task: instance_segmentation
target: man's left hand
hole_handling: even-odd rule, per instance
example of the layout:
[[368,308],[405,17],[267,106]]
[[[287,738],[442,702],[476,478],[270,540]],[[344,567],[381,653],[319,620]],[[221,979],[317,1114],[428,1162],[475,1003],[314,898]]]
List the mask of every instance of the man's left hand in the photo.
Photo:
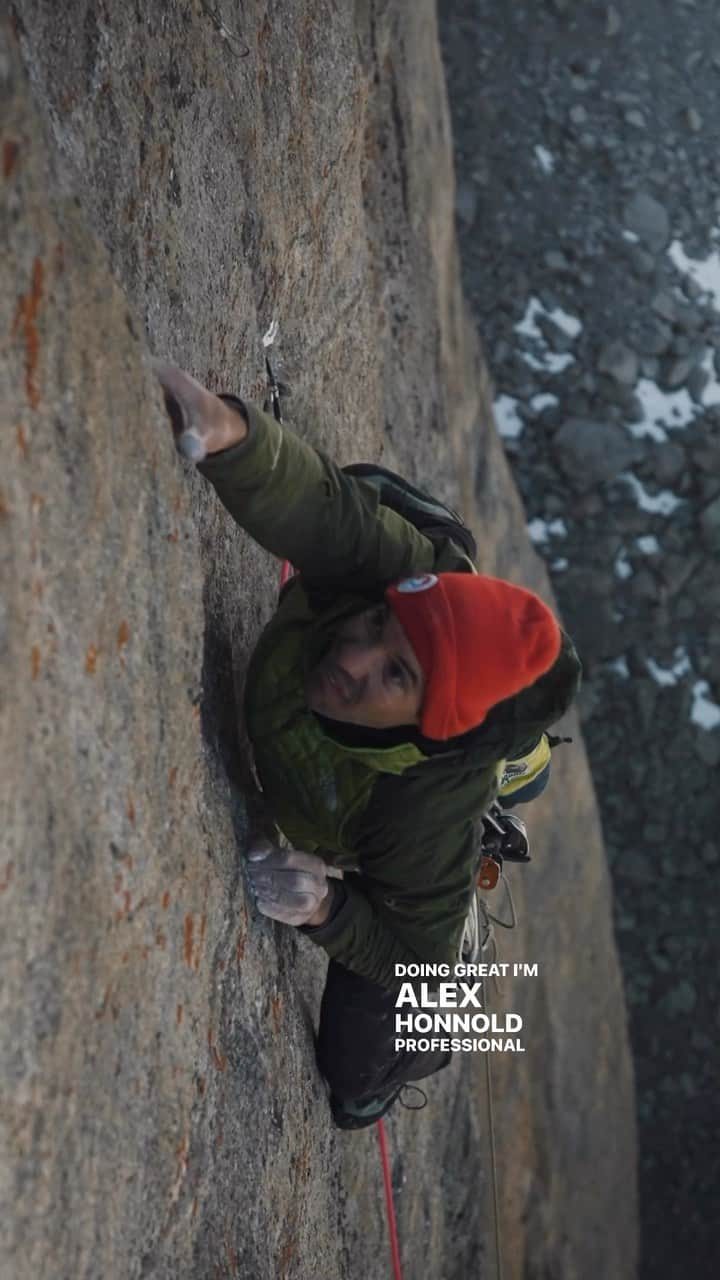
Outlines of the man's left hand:
[[280,849],[265,839],[256,842],[248,851],[248,875],[256,895],[258,908],[262,914],[281,922],[296,926],[306,925],[317,926],[325,922],[330,912],[332,897],[326,874],[326,866],[322,859],[313,854],[292,849]]

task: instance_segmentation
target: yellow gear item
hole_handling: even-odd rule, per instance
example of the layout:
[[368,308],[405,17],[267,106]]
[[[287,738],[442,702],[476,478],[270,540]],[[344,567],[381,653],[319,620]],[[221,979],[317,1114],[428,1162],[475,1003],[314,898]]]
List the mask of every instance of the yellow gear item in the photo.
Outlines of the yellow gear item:
[[527,786],[549,767],[551,752],[547,734],[543,734],[535,747],[527,754],[518,758],[501,761],[498,767],[499,787],[499,797],[506,799]]

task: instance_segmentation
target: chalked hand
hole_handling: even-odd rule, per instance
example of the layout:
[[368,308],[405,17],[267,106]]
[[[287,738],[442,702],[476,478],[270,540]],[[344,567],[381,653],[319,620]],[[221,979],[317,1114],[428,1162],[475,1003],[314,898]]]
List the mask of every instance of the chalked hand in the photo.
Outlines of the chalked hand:
[[248,850],[248,876],[256,897],[257,906],[261,913],[273,919],[290,925],[321,924],[328,915],[331,902],[325,864],[321,858],[309,853],[292,849],[280,849],[267,840],[258,838]]
[[241,412],[206,389],[201,383],[178,367],[164,361],[153,359],[152,366],[163,390],[167,410],[170,417],[177,449],[183,456],[196,463],[203,460],[206,456],[228,448],[242,441],[247,435],[247,422]]

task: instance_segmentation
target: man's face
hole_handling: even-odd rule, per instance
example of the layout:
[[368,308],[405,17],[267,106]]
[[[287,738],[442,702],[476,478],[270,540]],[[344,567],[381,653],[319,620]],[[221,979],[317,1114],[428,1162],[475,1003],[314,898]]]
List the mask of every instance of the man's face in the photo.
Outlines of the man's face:
[[379,729],[419,723],[425,685],[424,676],[405,631],[387,604],[382,603],[354,615],[341,626],[329,651],[311,671],[305,683],[309,709],[338,721]]

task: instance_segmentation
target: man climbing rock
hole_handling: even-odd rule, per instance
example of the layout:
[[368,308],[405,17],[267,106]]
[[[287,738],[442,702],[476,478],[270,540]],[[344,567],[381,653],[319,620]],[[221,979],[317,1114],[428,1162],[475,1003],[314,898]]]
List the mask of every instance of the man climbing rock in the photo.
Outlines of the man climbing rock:
[[[230,396],[217,397],[173,365],[155,364],[176,437],[238,524],[271,553],[290,560],[297,572],[281,592],[277,611],[261,635],[248,669],[244,702],[246,726],[265,800],[292,849],[255,839],[248,853],[248,874],[261,913],[302,930],[330,956],[318,1037],[318,1064],[330,1086],[333,1117],[341,1128],[360,1128],[385,1114],[405,1082],[424,1078],[447,1064],[449,1054],[394,1051],[395,965],[457,962],[478,868],[477,823],[495,797],[529,800],[547,781],[550,751],[546,729],[565,713],[579,685],[580,665],[572,644],[545,603],[528,590],[479,574],[459,539],[438,527],[429,537],[379,499],[378,489],[364,476],[349,474],[267,414]],[[328,867],[343,870],[343,880],[328,876]]]

